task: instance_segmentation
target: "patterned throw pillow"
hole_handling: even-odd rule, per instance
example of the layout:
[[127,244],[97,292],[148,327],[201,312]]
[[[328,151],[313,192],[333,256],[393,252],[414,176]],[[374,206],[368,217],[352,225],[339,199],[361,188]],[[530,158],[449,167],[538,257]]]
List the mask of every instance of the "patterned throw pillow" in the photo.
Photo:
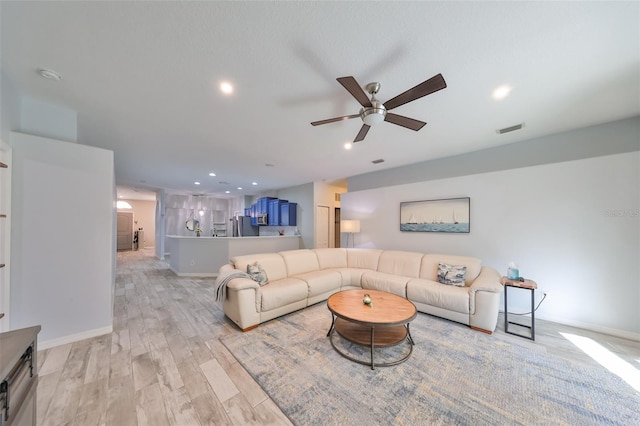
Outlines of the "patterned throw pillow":
[[247,266],[247,272],[251,277],[254,281],[258,282],[261,286],[269,283],[268,278],[266,273],[259,263],[255,262],[253,265],[249,264]]
[[467,267],[460,265],[450,265],[443,263],[439,263],[438,268],[438,281],[444,284],[456,286],[465,286],[465,279],[466,271]]

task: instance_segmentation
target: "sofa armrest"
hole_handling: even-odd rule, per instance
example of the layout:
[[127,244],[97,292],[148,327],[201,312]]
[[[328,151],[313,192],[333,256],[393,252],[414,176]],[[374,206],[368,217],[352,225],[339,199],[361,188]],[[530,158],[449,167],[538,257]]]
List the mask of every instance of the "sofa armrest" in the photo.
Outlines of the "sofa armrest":
[[255,281],[251,279],[247,278],[233,278],[227,285],[227,289],[231,291],[239,291],[245,289],[254,289],[257,294],[260,288],[259,284]]
[[495,293],[501,293],[503,290],[503,286],[500,281],[501,277],[499,273],[494,268],[483,266],[479,275],[473,282],[470,287],[470,291],[474,293],[478,291],[485,291]]
[[[223,304],[223,309],[228,316],[244,330],[260,322],[259,317],[262,301],[261,299],[262,295],[260,285],[255,281],[249,278],[233,278],[227,285],[227,298]],[[258,320],[248,318],[254,315],[258,315]]]
[[259,284],[251,279],[238,277],[231,280],[227,285],[226,297],[223,301],[223,310],[226,316],[230,319],[244,331],[254,328],[261,322],[260,314],[261,296],[262,296]]

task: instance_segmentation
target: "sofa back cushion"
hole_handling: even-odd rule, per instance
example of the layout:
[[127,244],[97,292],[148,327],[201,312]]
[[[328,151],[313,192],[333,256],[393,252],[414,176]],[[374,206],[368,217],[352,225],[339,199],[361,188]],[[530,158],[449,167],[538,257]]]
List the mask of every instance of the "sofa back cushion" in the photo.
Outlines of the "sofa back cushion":
[[481,262],[479,258],[461,256],[434,254],[427,254],[423,256],[419,277],[438,282],[438,268],[439,262],[453,266],[466,266],[465,284],[469,285],[479,276],[481,269]]
[[395,275],[415,278],[419,277],[421,262],[424,254],[420,253],[403,251],[398,251],[386,250],[380,256],[377,271]]
[[321,248],[312,250],[315,252],[318,259],[320,269],[341,268],[346,268],[348,263],[347,262],[347,253],[346,249],[342,248]]
[[287,269],[287,273],[289,277],[313,271],[316,271],[320,269],[317,256],[314,251],[307,249],[295,250],[283,251],[278,253],[284,260]]
[[283,257],[276,253],[265,253],[263,254],[256,254],[237,256],[231,258],[231,263],[235,268],[244,272],[247,272],[247,265],[251,264],[252,265],[258,262],[265,272],[270,282],[287,277],[287,270]]
[[351,268],[368,269],[376,271],[378,266],[378,263],[382,250],[373,249],[347,248],[347,266]]

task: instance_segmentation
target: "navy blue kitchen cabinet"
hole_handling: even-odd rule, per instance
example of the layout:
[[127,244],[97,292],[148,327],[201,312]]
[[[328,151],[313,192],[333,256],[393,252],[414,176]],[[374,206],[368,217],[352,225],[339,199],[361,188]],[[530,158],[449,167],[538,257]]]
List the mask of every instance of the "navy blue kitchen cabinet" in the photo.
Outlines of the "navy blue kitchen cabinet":
[[271,226],[275,226],[279,225],[279,200],[277,199],[275,200],[270,200],[268,204],[268,225]]
[[297,203],[287,202],[280,204],[280,226],[297,226]]

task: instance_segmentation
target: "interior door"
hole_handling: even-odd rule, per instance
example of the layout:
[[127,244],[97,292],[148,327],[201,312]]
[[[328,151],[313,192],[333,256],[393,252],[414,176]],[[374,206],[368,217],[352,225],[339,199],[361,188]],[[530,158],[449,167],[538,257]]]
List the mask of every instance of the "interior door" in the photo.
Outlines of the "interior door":
[[133,242],[133,213],[125,212],[117,212],[117,251],[126,250],[131,250]]
[[316,235],[317,235],[316,242],[316,248],[329,248],[329,222],[330,218],[328,206],[317,206],[317,210]]
[[338,248],[341,247],[341,240],[340,219],[341,217],[340,208],[335,208],[334,219],[334,247]]

